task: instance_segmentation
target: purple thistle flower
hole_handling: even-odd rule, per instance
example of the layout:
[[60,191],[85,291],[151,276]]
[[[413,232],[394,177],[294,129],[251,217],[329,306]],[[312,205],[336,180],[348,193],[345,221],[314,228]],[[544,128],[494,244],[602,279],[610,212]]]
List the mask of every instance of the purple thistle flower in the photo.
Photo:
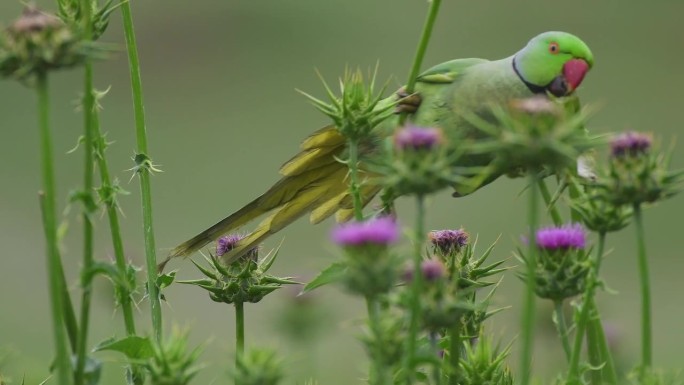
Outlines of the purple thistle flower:
[[226,253],[234,249],[239,241],[244,237],[238,234],[229,234],[218,239],[216,245],[216,255],[220,257]]
[[425,128],[413,126],[407,126],[397,131],[394,136],[395,147],[402,150],[430,150],[440,145],[443,141],[442,130],[435,128]]
[[438,260],[433,259],[424,260],[421,264],[421,268],[423,276],[425,280],[430,282],[438,280],[444,276],[445,270],[443,263]]
[[[217,240],[216,245],[216,256],[219,257],[227,253],[235,248],[240,240],[241,240],[246,236],[234,233],[222,237]],[[247,252],[244,258],[250,259],[256,261],[258,257],[258,247],[255,247]]]
[[367,244],[386,245],[395,242],[399,236],[399,229],[395,220],[389,217],[379,217],[363,222],[350,222],[338,225],[331,233],[332,241],[341,246],[358,246]]
[[611,155],[614,157],[635,156],[647,153],[651,145],[652,140],[649,135],[637,132],[628,132],[621,134],[614,137],[611,142]]
[[461,229],[456,230],[439,230],[431,231],[428,235],[430,241],[435,248],[445,255],[453,252],[457,252],[468,244],[469,234]]
[[586,242],[586,232],[580,224],[571,224],[560,227],[548,227],[537,230],[536,235],[536,243],[538,247],[548,250],[567,249],[581,249],[585,248]]

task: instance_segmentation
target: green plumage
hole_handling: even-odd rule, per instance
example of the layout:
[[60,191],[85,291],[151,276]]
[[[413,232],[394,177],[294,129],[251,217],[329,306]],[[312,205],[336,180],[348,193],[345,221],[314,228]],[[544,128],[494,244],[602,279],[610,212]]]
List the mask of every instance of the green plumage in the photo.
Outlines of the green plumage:
[[[467,117],[475,114],[486,119],[493,105],[503,105],[511,100],[533,96],[535,92],[558,92],[559,83],[562,91],[566,91],[564,80],[567,62],[577,58],[592,66],[593,58],[588,48],[580,39],[564,32],[547,32],[536,37],[515,55],[500,60],[468,59],[453,60],[432,67],[419,76],[415,91],[422,97],[421,105],[411,119],[414,125],[441,128],[447,138],[447,143],[465,139],[476,140],[480,132],[469,123]],[[174,249],[169,258],[188,255],[224,235],[265,214],[270,213],[238,247],[225,256],[230,262],[303,215],[311,213],[310,222],[317,223],[337,212],[338,220],[348,219],[350,215],[345,166],[334,158],[345,158],[346,139],[333,127],[327,127],[314,133],[302,143],[300,152],[281,167],[282,179],[262,195],[233,214]],[[377,141],[392,135],[397,125],[397,118],[389,118],[374,129]],[[484,158],[460,159],[456,167],[486,165],[489,160]],[[379,190],[377,186],[365,186],[362,192],[365,205]],[[362,159],[373,156],[378,142],[365,144]],[[569,96],[584,76],[583,72],[576,82],[566,89]],[[381,101],[381,105],[395,102],[396,95]],[[501,170],[484,183],[494,179],[506,170]],[[460,186],[453,186],[458,193]]]

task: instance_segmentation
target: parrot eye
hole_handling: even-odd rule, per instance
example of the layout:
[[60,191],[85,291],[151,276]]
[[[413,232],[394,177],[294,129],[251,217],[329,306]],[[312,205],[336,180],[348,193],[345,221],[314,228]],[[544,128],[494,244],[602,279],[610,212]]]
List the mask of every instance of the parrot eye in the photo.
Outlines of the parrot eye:
[[554,42],[553,42],[549,44],[549,52],[553,54],[557,54],[559,51],[559,47],[558,43]]

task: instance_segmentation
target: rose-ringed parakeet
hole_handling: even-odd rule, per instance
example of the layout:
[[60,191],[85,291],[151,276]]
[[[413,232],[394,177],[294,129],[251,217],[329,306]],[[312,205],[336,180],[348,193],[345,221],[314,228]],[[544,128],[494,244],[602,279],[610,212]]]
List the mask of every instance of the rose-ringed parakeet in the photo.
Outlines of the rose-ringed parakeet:
[[[457,59],[433,66],[417,78],[416,91],[422,101],[411,117],[414,125],[441,128],[447,138],[451,135],[460,138],[476,135],[477,130],[465,117],[474,114],[487,119],[493,105],[504,105],[512,100],[539,95],[552,95],[556,97],[571,97],[593,64],[593,56],[587,45],[576,36],[563,32],[545,32],[531,39],[526,46],[513,55],[500,60],[470,59]],[[172,250],[170,257],[186,256],[224,235],[265,214],[270,214],[225,257],[231,262],[295,220],[308,213],[312,223],[318,223],[336,213],[339,221],[351,218],[351,203],[347,179],[347,166],[337,160],[346,157],[346,140],[335,127],[329,126],[314,133],[301,143],[301,151],[281,167],[282,178],[263,194],[229,216]],[[378,125],[373,132],[377,139],[391,135],[397,125],[397,119],[390,118]],[[361,191],[363,203],[367,203],[381,190],[378,185],[364,184]],[[374,155],[373,146],[379,146],[379,140],[363,143],[360,167],[363,168],[363,159]],[[485,184],[506,171],[502,170],[493,174]],[[395,95],[379,104],[396,102]],[[459,196],[459,186],[453,186]],[[487,159],[479,159],[474,165]]]

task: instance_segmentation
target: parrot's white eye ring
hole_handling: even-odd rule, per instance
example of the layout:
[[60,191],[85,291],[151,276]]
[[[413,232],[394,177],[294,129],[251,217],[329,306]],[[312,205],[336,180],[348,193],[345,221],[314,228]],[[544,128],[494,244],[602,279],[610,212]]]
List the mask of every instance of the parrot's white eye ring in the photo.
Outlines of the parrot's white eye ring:
[[557,54],[559,51],[559,47],[558,43],[554,42],[551,42],[548,48],[550,53],[555,54]]

